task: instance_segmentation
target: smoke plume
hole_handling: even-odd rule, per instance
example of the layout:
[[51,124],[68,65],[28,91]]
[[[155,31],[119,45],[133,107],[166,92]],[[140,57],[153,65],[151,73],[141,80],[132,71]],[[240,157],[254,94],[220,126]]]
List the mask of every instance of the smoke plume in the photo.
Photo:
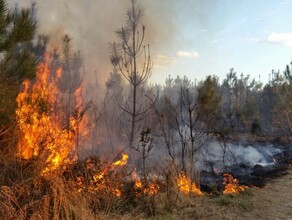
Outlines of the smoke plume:
[[[68,33],[73,39],[73,46],[76,51],[80,50],[84,57],[85,63],[86,74],[89,79],[97,79],[100,84],[103,85],[112,69],[112,66],[109,60],[110,51],[109,48],[109,43],[116,41],[115,31],[125,25],[126,13],[130,5],[130,1],[124,0],[113,0],[83,1],[76,0],[64,1],[52,0],[48,1],[40,0],[36,0],[36,12],[38,24],[38,33],[48,35],[50,40],[49,49],[56,49],[60,48],[61,37]],[[160,2],[152,0],[146,1],[137,1],[137,5],[144,9],[144,16],[142,24],[146,26],[146,36],[145,43],[150,45],[153,57],[157,54],[173,40],[176,27],[175,22],[177,19],[175,13],[174,1],[169,1],[161,7]],[[19,7],[31,7],[31,0],[25,0],[21,1],[11,0],[8,3],[10,8]]]

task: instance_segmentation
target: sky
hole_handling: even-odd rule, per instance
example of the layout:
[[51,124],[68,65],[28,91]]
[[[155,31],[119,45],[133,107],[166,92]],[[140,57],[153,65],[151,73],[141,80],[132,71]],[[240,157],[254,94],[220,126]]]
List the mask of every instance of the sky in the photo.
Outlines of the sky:
[[[269,81],[272,69],[283,71],[286,65],[290,63],[292,59],[292,0],[137,0],[137,4],[144,9],[144,17],[141,23],[146,26],[146,34],[145,43],[150,45],[153,62],[152,75],[149,82],[163,84],[169,75],[174,78],[178,75],[182,77],[186,76],[191,80],[204,80],[207,75],[215,75],[224,80],[231,67],[240,75],[242,73],[265,83]],[[97,79],[103,85],[112,69],[109,59],[110,54],[109,43],[117,41],[115,31],[125,23],[125,15],[129,6],[130,0],[36,0],[37,6],[38,32],[50,36],[50,49],[60,48],[60,38],[65,34],[69,34],[73,40],[73,46],[76,51],[80,50],[84,57],[86,72],[91,79]],[[32,0],[7,0],[8,5],[13,9],[16,3],[19,7],[29,7]]]

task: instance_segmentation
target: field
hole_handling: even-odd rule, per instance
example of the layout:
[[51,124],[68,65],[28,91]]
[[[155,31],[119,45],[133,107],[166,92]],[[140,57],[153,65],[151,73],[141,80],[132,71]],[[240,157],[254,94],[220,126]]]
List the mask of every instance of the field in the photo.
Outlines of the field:
[[[190,219],[212,219],[217,220],[222,219],[250,219],[254,220],[259,219],[271,220],[280,219],[288,219],[292,218],[292,189],[291,191],[292,183],[292,169],[290,168],[284,176],[269,181],[265,188],[250,188],[245,192],[239,195],[208,196],[196,198],[186,198],[180,203],[178,207],[174,207],[169,213],[162,213],[150,219],[157,220],[170,220],[181,219],[185,220]],[[147,219],[141,216],[135,216],[130,215],[119,217],[111,216],[99,216],[99,219]]]

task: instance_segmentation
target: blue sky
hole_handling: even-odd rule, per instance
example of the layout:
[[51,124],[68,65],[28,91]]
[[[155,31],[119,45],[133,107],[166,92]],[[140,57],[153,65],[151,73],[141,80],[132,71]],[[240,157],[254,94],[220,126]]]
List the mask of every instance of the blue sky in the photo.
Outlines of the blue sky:
[[[165,51],[161,50],[160,58],[165,60],[169,59],[169,65],[158,66],[157,71],[162,75],[167,76],[166,72],[174,77],[177,75],[185,75],[192,79],[196,78],[203,79],[209,74],[214,74],[220,77],[220,79],[224,78],[232,66],[238,74],[243,73],[259,80],[259,74],[262,81],[267,82],[272,69],[279,70],[283,70],[286,64],[289,64],[292,58],[292,3],[288,0],[245,0],[239,1],[235,0],[199,1],[186,1],[177,1],[178,7],[176,24],[179,28],[172,47]],[[159,80],[158,74],[155,76],[155,68],[153,78]],[[157,62],[159,65],[159,56]]]
[[[152,56],[154,64],[152,72],[151,82],[157,82],[163,84],[169,74],[173,77],[186,75],[191,80],[197,79],[202,80],[208,75],[217,75],[222,80],[226,75],[231,67],[239,74],[243,73],[259,80],[259,74],[262,81],[267,82],[272,69],[283,70],[286,64],[289,64],[292,58],[292,0],[138,0],[138,4],[144,8],[145,14],[143,22],[146,26],[146,43],[150,44]],[[117,40],[114,33],[124,22],[125,14],[129,4],[129,0],[61,0],[37,0],[37,13],[39,24],[39,33],[49,34],[51,41],[51,48],[60,48],[60,37],[67,33],[73,38],[74,48],[81,51],[84,55],[86,62],[86,70],[91,78],[96,72],[101,83],[106,80],[112,67],[109,61],[109,43]],[[8,4],[13,8],[16,2],[19,6],[29,7],[31,0],[9,0]]]

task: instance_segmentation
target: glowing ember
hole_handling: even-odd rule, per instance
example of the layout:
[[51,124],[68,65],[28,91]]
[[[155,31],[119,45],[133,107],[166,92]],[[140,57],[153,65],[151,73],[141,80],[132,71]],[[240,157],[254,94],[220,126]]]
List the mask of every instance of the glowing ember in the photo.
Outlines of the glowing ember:
[[119,189],[115,189],[115,194],[117,197],[121,197],[122,195],[121,191]]
[[76,122],[74,118],[70,118],[70,128],[64,129],[61,124],[65,117],[64,114],[61,110],[61,105],[57,98],[59,92],[56,83],[60,79],[62,72],[60,68],[57,72],[56,76],[52,76],[49,67],[47,63],[41,63],[37,70],[35,83],[32,86],[28,80],[23,83],[24,90],[17,97],[18,108],[16,112],[20,134],[20,138],[17,146],[18,150],[18,156],[25,159],[37,158],[41,163],[43,167],[41,173],[45,175],[52,171],[56,170],[60,168],[64,168],[69,164],[75,162],[77,158],[74,141],[75,141],[75,126]]
[[204,194],[200,191],[200,190],[196,185],[196,184],[189,179],[185,174],[186,173],[181,172],[177,180],[177,185],[180,191],[185,194],[190,195],[195,195],[200,196]]
[[225,185],[225,191],[224,189],[223,194],[239,194],[239,193],[244,191],[247,187],[248,186],[243,186],[239,185],[238,180],[235,178],[230,174],[224,174],[224,180],[223,184]]

